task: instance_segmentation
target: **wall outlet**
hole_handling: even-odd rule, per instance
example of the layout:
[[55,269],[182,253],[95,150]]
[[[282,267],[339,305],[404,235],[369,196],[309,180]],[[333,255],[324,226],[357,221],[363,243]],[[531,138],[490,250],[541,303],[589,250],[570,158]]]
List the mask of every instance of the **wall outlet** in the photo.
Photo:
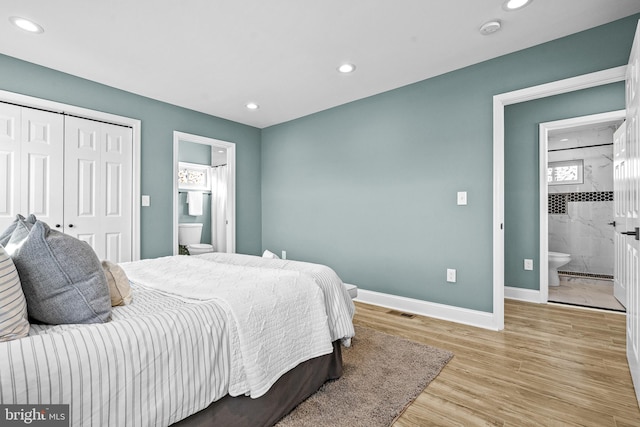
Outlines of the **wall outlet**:
[[524,259],[524,270],[533,270],[533,260],[531,259]]
[[457,192],[457,205],[467,205],[467,192],[465,191],[459,191],[461,192]]
[[287,258],[287,252],[284,250],[282,250],[281,255],[281,259],[286,260]]
[[450,282],[455,283],[456,281],[456,269],[447,269],[447,282]]

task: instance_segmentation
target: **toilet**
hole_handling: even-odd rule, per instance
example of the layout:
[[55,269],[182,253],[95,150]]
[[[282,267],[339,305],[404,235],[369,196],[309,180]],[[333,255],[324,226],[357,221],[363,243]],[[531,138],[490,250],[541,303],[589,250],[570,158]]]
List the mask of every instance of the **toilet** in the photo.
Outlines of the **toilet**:
[[213,252],[214,250],[213,245],[200,243],[203,225],[202,223],[179,223],[179,231],[178,235],[179,245],[186,246],[187,249],[190,255],[196,255]]
[[571,261],[571,257],[570,254],[548,251],[549,272],[549,281],[548,286],[559,286],[558,268],[565,265]]

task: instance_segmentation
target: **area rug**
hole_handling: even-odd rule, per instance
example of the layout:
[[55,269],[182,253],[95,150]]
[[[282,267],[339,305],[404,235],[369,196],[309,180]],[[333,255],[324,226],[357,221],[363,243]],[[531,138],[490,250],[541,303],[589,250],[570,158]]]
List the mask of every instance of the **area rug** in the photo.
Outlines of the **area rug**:
[[330,427],[339,426],[388,427],[438,374],[454,355],[450,352],[380,332],[366,327],[356,326],[356,335],[352,341],[352,347],[342,349],[344,370],[341,378],[327,383],[317,392],[301,404],[278,423],[276,427],[314,427],[323,426]]

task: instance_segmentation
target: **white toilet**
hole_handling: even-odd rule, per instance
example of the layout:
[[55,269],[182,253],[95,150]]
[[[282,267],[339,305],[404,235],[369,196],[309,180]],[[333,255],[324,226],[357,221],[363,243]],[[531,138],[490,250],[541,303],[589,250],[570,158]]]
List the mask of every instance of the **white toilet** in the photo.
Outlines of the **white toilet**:
[[559,286],[558,268],[565,265],[571,261],[571,257],[570,254],[561,253],[549,251],[548,253],[549,271],[549,286]]
[[178,235],[179,245],[186,246],[190,255],[196,255],[213,252],[214,250],[213,245],[200,243],[203,225],[202,223],[179,223],[179,233]]

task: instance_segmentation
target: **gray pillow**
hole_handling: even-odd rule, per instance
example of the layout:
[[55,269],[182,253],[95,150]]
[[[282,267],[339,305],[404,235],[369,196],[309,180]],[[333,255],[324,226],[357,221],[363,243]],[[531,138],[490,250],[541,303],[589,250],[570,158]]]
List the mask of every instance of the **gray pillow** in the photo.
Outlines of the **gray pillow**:
[[16,228],[19,221],[23,221],[31,224],[35,223],[36,219],[35,215],[31,214],[25,219],[21,214],[17,214],[15,219],[0,235],[0,243],[4,248],[9,241],[13,232]]
[[43,221],[36,221],[33,225],[19,219],[6,249],[10,254],[18,271],[27,303],[28,315],[36,321],[51,324],[102,323],[110,320],[111,312],[111,302],[108,285],[98,257],[88,244],[73,237],[51,229]]

